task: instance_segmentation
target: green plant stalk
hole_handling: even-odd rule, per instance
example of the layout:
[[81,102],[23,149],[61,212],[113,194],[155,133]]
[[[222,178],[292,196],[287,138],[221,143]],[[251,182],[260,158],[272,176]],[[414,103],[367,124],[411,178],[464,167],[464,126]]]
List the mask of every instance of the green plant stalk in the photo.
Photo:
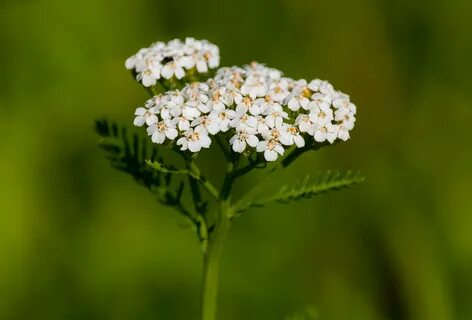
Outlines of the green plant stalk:
[[214,230],[209,240],[208,247],[204,253],[203,274],[202,303],[201,301],[202,311],[202,320],[216,320],[218,287],[219,263],[224,241],[229,230],[231,222],[229,218],[231,209],[230,210],[229,201],[225,199],[219,201],[219,209],[217,215],[217,222]]

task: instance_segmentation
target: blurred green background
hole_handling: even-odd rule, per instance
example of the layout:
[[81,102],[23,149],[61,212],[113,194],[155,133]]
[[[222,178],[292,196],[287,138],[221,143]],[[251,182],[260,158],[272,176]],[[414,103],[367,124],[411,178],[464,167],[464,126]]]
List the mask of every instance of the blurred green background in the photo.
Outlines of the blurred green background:
[[[358,107],[358,121],[350,142],[302,157],[294,168],[273,180],[275,184],[330,168],[359,169],[368,178],[361,186],[290,206],[273,206],[248,212],[234,224],[223,255],[219,319],[282,319],[311,305],[323,319],[472,319],[472,152],[470,143],[472,88],[472,4],[465,0],[428,0],[234,1],[1,0],[0,13],[0,319],[198,319],[201,263],[198,241],[191,231],[179,226],[176,213],[156,204],[152,196],[127,176],[110,168],[98,146],[93,127],[94,119],[104,117],[131,124],[133,111],[148,96],[123,67],[125,58],[154,41],[189,36],[208,39],[221,47],[222,65],[242,64],[256,60],[284,70],[287,76],[329,79],[337,88],[350,94]],[[211,152],[205,152],[203,170],[216,178]],[[253,176],[240,185],[240,189],[258,181]]]

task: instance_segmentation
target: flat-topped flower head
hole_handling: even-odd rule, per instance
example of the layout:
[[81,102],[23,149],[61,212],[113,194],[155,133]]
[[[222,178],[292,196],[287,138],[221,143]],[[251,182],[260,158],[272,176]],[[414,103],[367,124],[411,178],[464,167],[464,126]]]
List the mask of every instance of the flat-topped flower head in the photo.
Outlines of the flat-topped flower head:
[[[203,148],[208,148],[212,143],[212,137],[219,134],[231,152],[248,154],[261,152],[267,161],[274,161],[284,154],[287,148],[298,148],[325,143],[333,143],[337,140],[344,141],[348,140],[355,123],[356,108],[347,95],[334,89],[329,82],[316,79],[309,82],[304,79],[295,80],[284,76],[281,71],[254,62],[242,67],[228,67],[220,68],[213,77],[204,82],[194,82],[186,85],[180,90],[168,91],[152,98],[136,111],[135,125],[140,126],[146,125],[154,143],[171,145],[176,143],[182,151],[198,152]],[[204,45],[193,39],[185,52],[192,52],[196,47],[199,51]],[[163,52],[169,50],[168,45],[159,45]],[[177,47],[182,44],[177,41],[171,45]]]
[[197,40],[193,38],[187,38],[183,41],[177,39],[167,42],[159,42],[153,43],[150,47],[141,49],[135,54],[127,59],[125,63],[126,68],[133,71],[136,75],[136,79],[146,87],[150,87],[156,85],[157,81],[161,79],[170,79],[174,78],[180,80],[190,73],[194,73],[199,74],[206,73],[211,69],[218,68],[220,59],[219,54],[219,48],[206,40]]

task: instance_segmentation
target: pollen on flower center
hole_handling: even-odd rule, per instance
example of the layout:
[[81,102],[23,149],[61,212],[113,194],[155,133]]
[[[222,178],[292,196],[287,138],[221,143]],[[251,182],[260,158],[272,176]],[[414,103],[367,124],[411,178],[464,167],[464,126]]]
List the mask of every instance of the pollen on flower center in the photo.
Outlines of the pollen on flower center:
[[190,140],[194,141],[198,141],[200,137],[199,133],[197,132],[193,132],[190,137]]
[[166,131],[167,129],[167,127],[165,123],[163,122],[159,122],[157,125],[158,129],[162,132]]
[[278,140],[280,138],[280,134],[279,130],[275,129],[273,129],[271,133],[271,137],[276,140]]
[[202,118],[201,123],[203,126],[208,126],[210,123],[210,119],[209,121],[208,116],[207,118],[206,116]]
[[277,146],[277,142],[273,139],[271,139],[267,144],[267,149],[272,150]]
[[307,88],[306,87],[304,88],[302,93],[304,97],[309,98],[311,95],[311,91]]
[[204,57],[208,60],[210,60],[212,58],[212,54],[211,53],[207,51],[207,52],[204,53]]
[[217,90],[215,90],[212,95],[212,99],[216,101],[220,99],[221,96],[219,91]]

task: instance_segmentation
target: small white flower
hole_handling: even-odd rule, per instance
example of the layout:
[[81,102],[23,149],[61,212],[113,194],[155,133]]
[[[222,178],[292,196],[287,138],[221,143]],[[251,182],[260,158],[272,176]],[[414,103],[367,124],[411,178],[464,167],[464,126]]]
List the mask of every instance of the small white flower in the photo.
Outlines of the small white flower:
[[266,95],[267,90],[267,86],[266,82],[264,78],[259,76],[251,76],[253,77],[248,77],[244,83],[241,87],[241,93],[245,95],[249,95],[252,99],[256,99],[258,97],[262,97]]
[[253,129],[249,129],[245,130],[241,130],[237,131],[235,135],[230,139],[230,144],[232,145],[232,149],[236,152],[242,153],[246,148],[247,144],[248,145],[252,147],[256,147],[258,145],[259,141],[255,134],[255,130]]
[[227,132],[230,128],[230,123],[232,119],[236,116],[236,112],[233,110],[225,109],[227,110],[219,111],[213,111],[209,114],[209,118],[213,119],[218,123],[219,129],[219,130],[223,132]]
[[161,144],[165,141],[166,137],[170,140],[172,140],[176,138],[178,134],[177,130],[176,130],[174,124],[173,126],[170,120],[164,120],[154,124],[147,128],[147,131],[151,138],[154,143]]
[[319,93],[321,92],[315,92],[311,97],[311,101],[310,102],[305,109],[310,110],[314,108],[316,106],[322,109],[326,109],[331,107],[330,106],[332,101],[332,96],[327,94]]
[[164,65],[161,70],[161,74],[165,79],[169,79],[173,77],[174,76],[174,74],[177,79],[181,79],[185,76],[185,72],[180,62],[178,61],[171,61]]
[[170,114],[174,117],[182,116],[186,119],[189,120],[193,120],[201,115],[201,113],[199,109],[194,106],[190,103],[184,103],[186,104],[180,106],[176,106],[171,109],[170,110]]
[[269,126],[266,123],[266,119],[265,117],[260,115],[256,117],[257,121],[256,131],[260,134],[264,133],[265,132],[270,130]]
[[231,120],[230,125],[234,128],[239,131],[242,130],[246,130],[249,128],[255,129],[257,126],[257,119],[253,116],[251,116],[246,113],[237,113],[234,119]]
[[135,116],[136,116],[133,122],[134,125],[140,127],[144,125],[145,123],[149,126],[157,122],[158,121],[158,117],[152,112],[152,109],[147,109],[142,107],[138,107],[135,112]]
[[283,121],[283,120],[288,118],[288,116],[287,112],[283,111],[283,110],[282,106],[278,105],[274,105],[273,107],[267,110],[264,114],[266,115],[265,122],[270,128],[280,127],[282,125]]
[[271,139],[270,140],[260,141],[258,145],[257,146],[257,152],[264,152],[264,156],[267,161],[276,161],[279,155],[283,155],[284,151],[284,149],[278,141]]
[[305,132],[311,135],[313,135],[315,131],[316,127],[316,126],[311,120],[308,114],[299,114],[296,119],[295,123],[298,127],[300,131],[301,132]]
[[179,130],[184,131],[188,130],[190,126],[190,122],[194,120],[199,117],[201,113],[198,108],[188,104],[185,104],[181,106],[175,106],[170,110],[170,114],[172,118],[172,123],[178,126]]
[[204,131],[208,133],[209,134],[214,135],[219,132],[220,128],[219,127],[219,118],[212,118],[207,115],[204,115],[194,120],[191,124],[192,127],[195,127],[195,130],[199,131]]
[[262,136],[265,140],[269,140],[280,141],[280,138],[282,134],[281,132],[282,126],[280,126],[268,130],[261,133]]
[[347,141],[350,137],[350,133],[348,132],[352,129],[349,129],[350,124],[347,124],[343,122],[339,124],[339,128],[337,136],[340,139],[344,141]]
[[282,103],[288,95],[289,94],[288,87],[289,83],[287,79],[279,79],[281,80],[274,81],[270,83],[269,88],[267,95],[274,101]]
[[288,98],[288,108],[293,111],[297,111],[301,107],[305,109],[310,101],[309,98],[311,96],[311,92],[310,91],[307,87],[303,86],[298,86],[294,88],[292,92]]
[[341,108],[343,109],[337,109],[334,114],[335,115],[334,118],[336,121],[340,121],[344,122],[349,129],[350,130],[352,130],[354,126],[355,120],[355,118],[353,114],[350,110],[346,108]]
[[295,143],[297,147],[302,148],[305,144],[305,142],[299,131],[295,126],[289,125],[284,125],[280,131],[280,137],[279,139],[282,144],[289,146],[294,144]]
[[328,106],[324,105],[323,104],[321,109],[317,104],[312,110],[309,115],[310,119],[315,125],[319,126],[323,126],[332,121],[334,117],[333,118],[333,113],[332,109]]
[[252,112],[250,113],[254,114],[255,112],[255,115],[260,114],[260,107],[256,105],[254,105],[254,101],[248,96],[246,96],[242,98],[242,99],[236,106],[236,112],[240,114],[245,113],[246,113],[252,109]]
[[203,148],[209,148],[211,144],[211,140],[205,131],[201,130],[194,130],[191,128],[185,132],[184,136],[178,139],[176,144],[181,146],[181,150],[183,151],[188,149],[192,152],[199,152]]
[[183,94],[188,100],[187,104],[193,106],[197,108],[202,112],[208,112],[210,109],[208,105],[209,98],[206,93],[208,90],[208,85],[204,83],[198,83],[196,82],[189,85],[183,89]]
[[217,89],[213,89],[210,94],[210,99],[208,102],[209,111],[212,110],[221,111],[225,109],[228,102],[226,100],[227,94],[225,88],[219,88]]
[[178,127],[180,131],[187,131],[190,127],[190,121],[186,118],[183,116],[177,116],[172,119],[172,124]]
[[324,81],[319,79],[314,79],[316,80],[312,80],[308,85],[308,88],[314,92],[320,92],[324,94],[334,95],[335,91],[333,87],[328,81]]
[[327,125],[317,127],[316,132],[315,130],[314,137],[315,141],[320,142],[328,141],[331,143],[333,143],[337,137],[338,133],[339,127],[338,125],[334,125],[330,123],[325,124]]
[[[271,110],[276,109],[282,108],[282,107],[278,102],[274,101],[270,95],[267,95],[263,98],[259,98],[254,101],[254,103],[258,108],[258,114],[262,113],[266,114],[270,113]],[[252,113],[256,116],[257,114]]]

